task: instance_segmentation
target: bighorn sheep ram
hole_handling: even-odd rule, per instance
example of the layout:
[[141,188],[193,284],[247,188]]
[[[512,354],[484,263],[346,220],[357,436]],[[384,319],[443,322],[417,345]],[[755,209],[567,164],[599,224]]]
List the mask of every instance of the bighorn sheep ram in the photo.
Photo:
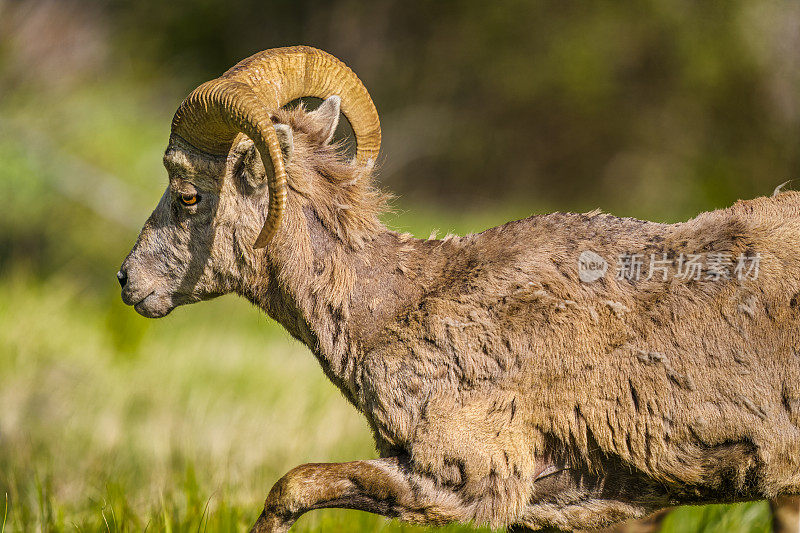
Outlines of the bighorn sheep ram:
[[[262,309],[312,350],[326,375],[369,422],[380,458],[337,464],[304,464],[276,482],[252,531],[284,532],[305,511],[327,507],[358,509],[418,523],[472,522],[519,528],[595,529],[673,505],[760,499],[800,493],[800,193],[787,192],[747,201],[676,224],[662,224],[596,213],[538,215],[463,237],[421,240],[389,230],[378,220],[385,198],[370,181],[382,134],[371,96],[354,73],[332,55],[306,46],[260,52],[192,91],[175,112],[164,160],[170,183],[118,273],[124,301],[146,317],[162,317],[176,307],[235,291]],[[357,154],[351,162],[331,141],[341,109],[356,133]],[[281,107],[303,95],[325,99],[316,111]]]

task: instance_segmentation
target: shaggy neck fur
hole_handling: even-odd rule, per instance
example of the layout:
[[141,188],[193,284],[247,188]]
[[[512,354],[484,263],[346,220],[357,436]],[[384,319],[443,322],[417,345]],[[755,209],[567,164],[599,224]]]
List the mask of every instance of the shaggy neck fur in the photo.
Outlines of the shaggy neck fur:
[[[396,317],[421,298],[424,288],[419,280],[423,278],[418,241],[384,229],[375,232],[370,240],[357,249],[344,244],[332,231],[325,227],[316,211],[307,205],[300,212],[306,226],[305,233],[296,234],[295,243],[302,242],[311,253],[299,255],[291,253],[269,254],[270,289],[266,301],[257,303],[294,336],[306,344],[318,358],[326,374],[342,390],[352,402],[356,404],[355,376],[361,356],[368,351],[371,340],[382,329],[382,325]],[[410,259],[416,266],[413,271],[404,265]]]
[[424,292],[424,280],[435,274],[430,258],[424,259],[424,243],[408,235],[389,231],[378,219],[387,197],[371,186],[371,170],[343,160],[335,146],[315,145],[312,138],[314,125],[305,120],[307,116],[300,112],[286,111],[276,119],[291,125],[295,135],[294,154],[287,164],[290,192],[281,227],[265,252],[255,251],[252,268],[242,284],[240,292],[286,328],[291,334],[309,347],[318,359],[327,375],[355,405],[354,372],[365,347],[386,322],[396,317],[421,298]]

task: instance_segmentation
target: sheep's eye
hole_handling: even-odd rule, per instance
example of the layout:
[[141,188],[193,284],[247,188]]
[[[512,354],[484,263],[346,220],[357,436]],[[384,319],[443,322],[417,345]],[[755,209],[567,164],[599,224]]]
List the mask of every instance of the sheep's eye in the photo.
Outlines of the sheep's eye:
[[199,200],[199,196],[196,194],[180,194],[180,200],[183,205],[190,206],[196,204]]

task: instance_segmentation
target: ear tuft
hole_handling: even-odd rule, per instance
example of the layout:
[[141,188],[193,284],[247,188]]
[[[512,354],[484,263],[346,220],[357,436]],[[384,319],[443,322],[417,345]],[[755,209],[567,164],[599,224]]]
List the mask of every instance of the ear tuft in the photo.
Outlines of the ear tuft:
[[288,161],[292,155],[293,149],[293,135],[291,127],[285,124],[275,124],[274,127],[283,155],[284,161]]
[[310,113],[319,130],[319,137],[322,144],[328,144],[332,139],[338,125],[340,113],[341,99],[338,95],[333,95],[323,101],[323,103],[314,111]]

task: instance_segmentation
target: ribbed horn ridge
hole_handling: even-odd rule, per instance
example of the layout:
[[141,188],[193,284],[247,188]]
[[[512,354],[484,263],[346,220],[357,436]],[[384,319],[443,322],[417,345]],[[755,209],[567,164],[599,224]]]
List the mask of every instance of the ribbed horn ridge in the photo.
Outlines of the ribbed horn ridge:
[[227,155],[237,133],[242,132],[252,139],[260,153],[269,177],[268,186],[270,197],[267,219],[254,245],[256,249],[265,246],[276,232],[284,210],[286,195],[286,176],[278,140],[270,119],[270,114],[292,100],[306,96],[325,98],[335,95],[341,96],[341,109],[353,128],[357,145],[356,159],[361,165],[375,159],[380,149],[381,133],[378,115],[371,97],[357,76],[343,63],[328,53],[311,47],[298,46],[263,51],[243,60],[216,79],[205,83],[194,90],[180,105],[173,118],[172,132],[197,149],[215,155]]

